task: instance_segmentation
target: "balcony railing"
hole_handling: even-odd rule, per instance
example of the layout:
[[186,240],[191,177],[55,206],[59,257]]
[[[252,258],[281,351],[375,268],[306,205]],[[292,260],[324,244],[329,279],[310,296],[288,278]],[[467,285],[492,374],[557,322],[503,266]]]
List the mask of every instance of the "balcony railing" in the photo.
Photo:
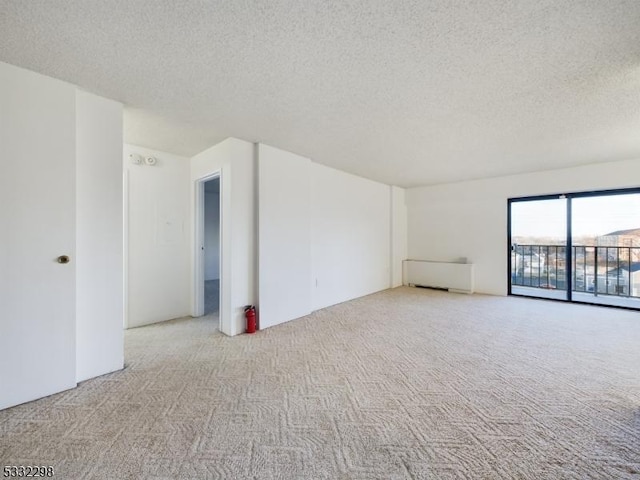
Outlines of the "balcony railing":
[[[606,246],[572,246],[572,291],[590,293],[594,295],[606,295],[624,297],[640,298],[640,247]],[[539,288],[565,290],[567,284],[566,247],[555,245],[518,245],[512,245],[511,260],[511,275],[512,285]]]

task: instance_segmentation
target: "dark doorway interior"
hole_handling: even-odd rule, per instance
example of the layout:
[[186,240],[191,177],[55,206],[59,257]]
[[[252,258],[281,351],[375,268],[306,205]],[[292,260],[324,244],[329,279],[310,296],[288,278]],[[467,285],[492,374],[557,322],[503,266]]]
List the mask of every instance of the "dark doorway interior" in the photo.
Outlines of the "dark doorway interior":
[[217,314],[219,310],[220,272],[220,179],[216,178],[205,182],[204,190],[205,195],[204,206],[204,276],[205,280],[204,285],[204,311],[205,315]]

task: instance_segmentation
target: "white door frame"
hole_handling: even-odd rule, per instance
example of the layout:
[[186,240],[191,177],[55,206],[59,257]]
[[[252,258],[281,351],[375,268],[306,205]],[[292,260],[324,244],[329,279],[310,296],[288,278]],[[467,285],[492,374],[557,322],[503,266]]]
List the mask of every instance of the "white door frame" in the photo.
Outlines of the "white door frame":
[[230,205],[225,201],[223,175],[222,169],[220,169],[194,180],[194,223],[193,266],[192,313],[192,317],[199,317],[204,315],[204,284],[205,280],[204,257],[205,203],[204,184],[208,181],[219,178],[220,184],[219,197],[220,201],[219,232],[220,237],[219,248],[220,271],[219,304],[219,329],[224,333],[230,334],[230,318],[226,303],[224,300],[230,287],[229,282],[223,266],[227,264],[228,247],[225,240],[225,223]]

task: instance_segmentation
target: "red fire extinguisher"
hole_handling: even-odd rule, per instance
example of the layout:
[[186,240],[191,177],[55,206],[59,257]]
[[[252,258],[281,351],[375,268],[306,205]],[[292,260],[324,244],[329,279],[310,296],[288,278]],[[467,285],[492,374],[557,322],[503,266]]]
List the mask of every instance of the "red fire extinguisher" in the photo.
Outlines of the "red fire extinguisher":
[[251,334],[256,333],[256,311],[255,306],[251,305],[247,305],[244,309],[246,320],[246,333]]

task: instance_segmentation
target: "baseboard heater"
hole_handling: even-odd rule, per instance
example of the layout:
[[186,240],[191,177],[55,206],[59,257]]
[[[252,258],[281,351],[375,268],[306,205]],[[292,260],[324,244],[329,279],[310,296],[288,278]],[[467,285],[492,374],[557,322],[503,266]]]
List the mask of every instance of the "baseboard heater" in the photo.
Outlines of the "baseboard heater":
[[410,286],[416,286],[440,289],[444,289],[451,292],[472,294],[474,290],[474,265],[469,263],[441,262],[437,261],[415,260],[405,260],[403,263],[403,284]]

